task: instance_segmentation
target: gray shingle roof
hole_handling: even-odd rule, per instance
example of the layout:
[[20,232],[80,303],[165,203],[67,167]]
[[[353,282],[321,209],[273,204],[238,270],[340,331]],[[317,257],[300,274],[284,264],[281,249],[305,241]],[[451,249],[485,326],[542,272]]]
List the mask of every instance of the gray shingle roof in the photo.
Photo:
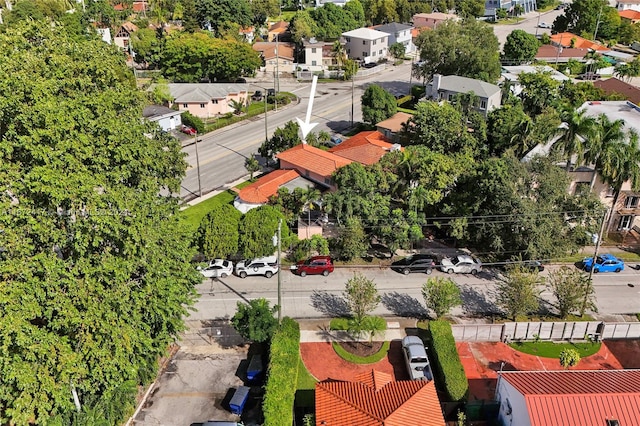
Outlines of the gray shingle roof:
[[467,93],[472,91],[477,95],[481,97],[486,97],[488,98],[501,91],[500,87],[483,81],[465,77],[451,75],[449,76],[442,76],[441,80],[440,89],[443,90],[452,91],[460,93]]
[[394,22],[386,24],[373,27],[376,30],[390,34],[395,34],[395,33],[413,28],[413,26]]
[[225,98],[228,94],[232,93],[247,92],[247,84],[227,83],[171,83],[168,84],[171,95],[177,103],[186,102],[208,102],[212,99],[220,99]]

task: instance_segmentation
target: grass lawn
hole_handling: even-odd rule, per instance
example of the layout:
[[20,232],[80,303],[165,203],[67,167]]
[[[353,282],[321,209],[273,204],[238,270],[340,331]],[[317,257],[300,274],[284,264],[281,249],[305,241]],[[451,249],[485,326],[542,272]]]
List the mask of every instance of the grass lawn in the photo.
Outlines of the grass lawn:
[[311,390],[315,389],[315,385],[317,381],[308,371],[305,366],[302,360],[300,359],[298,364],[297,383],[296,390]]
[[529,341],[525,342],[518,342],[509,344],[510,347],[518,351],[532,355],[548,358],[559,358],[561,351],[565,349],[574,349],[578,351],[581,358],[587,357],[597,353],[601,346],[601,343],[555,343],[547,341],[532,342]]
[[[235,198],[235,193],[229,190],[228,190],[188,208],[187,208],[179,213],[185,218],[185,223],[187,228],[191,233],[195,233],[201,221],[215,206],[219,205],[232,203]],[[238,185],[237,188],[242,188],[250,184],[248,181]]]
[[370,356],[364,357],[357,356],[348,352],[335,342],[331,343],[336,353],[342,358],[349,362],[356,364],[369,364],[377,362],[381,360],[386,357],[389,349],[390,343],[389,341],[385,341],[382,346],[379,352]]

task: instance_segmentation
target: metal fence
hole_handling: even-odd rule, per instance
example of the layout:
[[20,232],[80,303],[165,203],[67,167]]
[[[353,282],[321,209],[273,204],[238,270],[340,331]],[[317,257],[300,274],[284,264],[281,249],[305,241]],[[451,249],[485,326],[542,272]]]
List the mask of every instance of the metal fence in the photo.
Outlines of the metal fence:
[[575,340],[592,339],[596,340],[607,339],[613,339],[640,338],[640,323],[606,323],[599,321],[591,321],[587,322],[515,322],[500,324],[474,324],[452,325],[453,336],[456,341],[495,341],[532,340]]

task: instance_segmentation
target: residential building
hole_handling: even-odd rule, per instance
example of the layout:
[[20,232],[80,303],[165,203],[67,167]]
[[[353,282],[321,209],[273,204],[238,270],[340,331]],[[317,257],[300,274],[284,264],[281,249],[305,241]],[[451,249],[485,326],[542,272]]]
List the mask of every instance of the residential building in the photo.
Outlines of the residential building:
[[270,25],[268,30],[268,34],[267,41],[283,40],[288,37],[289,22],[284,21],[279,21]]
[[108,44],[112,44],[111,31],[109,27],[104,27],[106,28],[96,28],[96,32],[100,35],[101,40]]
[[443,76],[439,74],[434,74],[432,82],[426,87],[426,97],[430,99],[453,101],[457,94],[464,94],[472,92],[480,99],[476,108],[476,110],[485,116],[492,110],[500,106],[502,96],[500,87],[480,80],[452,75],[448,76]]
[[164,132],[179,129],[182,124],[181,115],[184,111],[177,111],[173,109],[158,105],[151,105],[143,108],[143,117],[152,122],[156,122]]
[[640,10],[626,9],[625,10],[619,11],[619,16],[624,20],[630,21],[631,24],[635,24],[639,22],[640,22]]
[[405,48],[405,54],[410,54],[416,51],[416,47],[412,40],[412,34],[413,26],[405,24],[397,23],[393,22],[388,24],[373,26],[373,29],[389,34],[388,42],[388,46],[398,43],[402,44]]
[[636,425],[640,416],[640,370],[603,370],[581,371],[512,371],[499,373],[496,389],[496,399],[500,402],[499,421],[502,425],[532,426],[555,426],[559,425],[594,426],[613,426]]
[[239,35],[241,35],[246,42],[250,44],[254,42],[255,36],[255,27],[251,26],[247,27],[241,28],[239,30]]
[[574,48],[587,49],[601,53],[611,50],[609,48],[593,41],[584,38],[569,32],[563,32],[551,35],[550,40],[552,45],[567,48]]
[[402,130],[404,125],[414,115],[402,112],[398,112],[391,117],[376,124],[377,131],[383,136],[384,140],[395,143],[399,142],[399,134]]
[[287,188],[291,193],[297,188],[307,189],[314,187],[314,183],[302,177],[296,170],[290,169],[280,169],[267,174],[261,177],[254,182],[240,190],[234,201],[234,207],[243,213],[267,203],[271,197],[276,196],[280,188]]
[[485,0],[485,12],[484,16],[496,18],[498,8],[499,9],[504,9],[509,13],[513,12],[514,8],[517,6],[521,6],[523,13],[528,13],[537,10],[537,5],[536,0]]
[[519,75],[523,73],[544,73],[548,75],[553,79],[560,82],[563,82],[571,79],[564,74],[547,65],[539,66],[520,65],[518,66],[502,66],[501,81],[510,81],[510,90],[517,96],[522,92],[522,88],[519,83]]
[[280,161],[280,169],[294,169],[302,176],[327,188],[336,189],[332,179],[332,174],[339,168],[350,164],[352,161],[340,156],[314,147],[307,144],[301,144],[275,155]]
[[593,82],[594,86],[603,89],[606,94],[608,95],[616,93],[625,97],[625,99],[630,101],[636,105],[640,105],[640,88],[613,77],[605,80],[598,80]]
[[395,381],[392,375],[374,370],[356,375],[353,381],[334,380],[330,379],[315,384],[315,416],[317,425],[348,425],[391,426],[419,425],[424,426],[446,426],[433,380],[423,381],[415,380]]
[[114,39],[114,44],[120,48],[126,51],[130,51],[130,37],[132,33],[138,30],[137,26],[130,22],[124,22],[120,27],[116,33]]
[[617,0],[616,5],[617,10],[619,11],[632,10],[636,11],[640,11],[640,0]]
[[374,63],[386,58],[388,53],[388,44],[389,34],[369,28],[360,28],[355,30],[349,31],[342,34],[345,40],[345,46],[346,52],[349,58],[361,61],[365,63]]
[[550,45],[540,45],[534,60],[551,63],[567,63],[569,60],[573,60],[581,62],[586,62],[585,56],[590,52],[588,48],[581,48],[561,47]]
[[364,165],[371,165],[376,163],[388,152],[401,149],[400,145],[394,145],[386,141],[382,133],[375,131],[366,131],[359,133],[331,148],[329,152],[352,161],[358,162]]
[[135,14],[145,14],[149,9],[149,3],[145,0],[140,1],[133,1],[130,6],[125,3],[114,4],[113,8],[118,11],[131,10]]
[[295,46],[293,43],[283,42],[257,42],[252,45],[253,50],[259,52],[264,62],[264,65],[261,70],[267,74],[273,75],[276,72],[281,73],[285,72],[290,73],[294,71],[294,50]]
[[223,83],[169,83],[168,87],[173,100],[168,106],[177,105],[179,111],[187,111],[193,115],[205,119],[210,118],[222,114],[234,112],[232,105],[234,101],[245,104],[248,100],[248,88],[246,84]]
[[456,21],[460,19],[458,16],[454,14],[443,13],[437,12],[431,13],[421,13],[415,14],[412,18],[412,25],[416,28],[426,28],[435,29],[439,25],[444,22],[448,20],[452,20]]
[[313,38],[307,41],[303,41],[304,61],[302,64],[298,64],[303,70],[310,71],[323,71],[338,67],[338,61],[334,50],[334,43],[332,42],[319,41]]

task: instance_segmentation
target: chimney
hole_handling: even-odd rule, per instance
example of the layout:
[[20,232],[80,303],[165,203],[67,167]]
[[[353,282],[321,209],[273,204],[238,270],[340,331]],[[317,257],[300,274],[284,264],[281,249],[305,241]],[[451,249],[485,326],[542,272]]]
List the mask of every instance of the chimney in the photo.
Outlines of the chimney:
[[440,89],[442,75],[438,74],[434,74],[433,77],[431,87],[431,92],[430,97],[434,99],[438,99],[439,98],[438,94],[438,90]]

